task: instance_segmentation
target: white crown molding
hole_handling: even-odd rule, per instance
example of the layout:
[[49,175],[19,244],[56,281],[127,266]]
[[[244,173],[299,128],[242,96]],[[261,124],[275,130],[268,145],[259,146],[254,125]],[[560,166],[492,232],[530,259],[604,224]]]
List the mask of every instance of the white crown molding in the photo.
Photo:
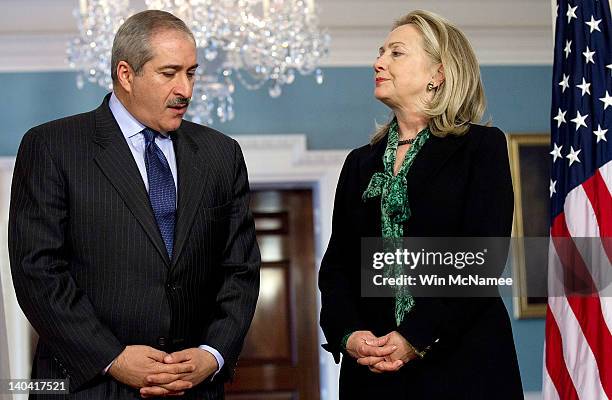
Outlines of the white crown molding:
[[333,182],[333,186],[327,189],[333,194],[339,172],[349,150],[307,150],[306,136],[302,134],[279,134],[277,135],[243,135],[233,136],[241,146],[249,173],[250,182],[254,184],[284,183],[308,183],[317,182],[329,175]]
[[[462,29],[470,41],[481,65],[552,65],[553,57],[553,41],[549,27],[523,27],[519,29],[510,27],[469,27]],[[378,50],[388,31],[377,28],[363,28],[338,28],[331,32],[332,36],[330,55],[323,63],[327,66],[372,66]]]
[[[551,65],[553,46],[551,8],[549,0],[515,0],[511,2],[500,0],[479,1],[475,0],[418,0],[407,3],[402,0],[371,1],[367,0],[317,0],[320,17],[320,25],[330,33],[332,39],[329,57],[321,61],[324,67],[360,67],[372,65],[378,48],[386,36],[393,21],[410,10],[421,8],[440,13],[456,23],[466,34],[473,44],[481,65]],[[76,24],[71,12],[78,4],[76,0],[56,0],[52,2],[40,0],[3,0],[3,10],[0,16],[0,72],[64,71],[70,69],[66,61],[66,44],[76,33]],[[134,10],[142,9],[142,0],[133,0],[130,4]]]
[[381,26],[388,30],[395,20],[413,10],[421,9],[436,13],[446,18],[461,28],[468,26],[531,26],[550,25],[550,0],[514,0],[510,2],[506,0],[413,0],[409,1],[401,0],[383,0],[379,1],[363,0],[316,0],[322,26]]
[[12,33],[8,34],[0,33],[0,53],[2,56],[0,59],[0,72],[33,72],[56,71],[66,71],[70,69],[66,60],[66,46],[72,35],[64,33]]
[[[552,38],[548,28],[529,27],[518,30],[511,28],[469,28],[464,30],[471,41],[481,65],[552,65]],[[65,33],[33,34],[0,34],[0,72],[23,72],[66,71],[70,70],[66,58],[66,44],[73,35]],[[322,67],[368,67],[373,64],[378,47],[386,35],[386,31],[376,28],[336,28],[330,31],[332,38],[329,56],[323,60]]]

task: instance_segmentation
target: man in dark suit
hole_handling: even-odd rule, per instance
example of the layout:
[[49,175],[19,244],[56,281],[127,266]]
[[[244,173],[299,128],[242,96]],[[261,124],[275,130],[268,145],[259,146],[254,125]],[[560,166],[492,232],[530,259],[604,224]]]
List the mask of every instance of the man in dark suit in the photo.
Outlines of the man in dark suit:
[[194,36],[180,19],[161,11],[146,11],[130,17],[120,28],[114,40],[112,59],[113,91],[95,111],[56,120],[31,129],[23,138],[16,161],[11,198],[9,238],[10,259],[15,288],[21,307],[40,336],[32,372],[33,378],[69,378],[70,399],[132,398],[177,395],[200,399],[223,399],[223,381],[232,374],[255,308],[258,293],[260,257],[248,203],[249,191],[246,167],[238,143],[212,129],[182,120],[191,96],[197,62]]

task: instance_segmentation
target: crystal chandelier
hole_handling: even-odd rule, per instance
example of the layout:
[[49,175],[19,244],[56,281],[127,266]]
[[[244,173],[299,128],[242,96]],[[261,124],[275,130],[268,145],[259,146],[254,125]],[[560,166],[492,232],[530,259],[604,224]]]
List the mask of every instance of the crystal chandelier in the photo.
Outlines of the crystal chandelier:
[[[196,39],[199,67],[196,73],[195,84],[188,115],[194,122],[211,124],[215,116],[221,123],[234,118],[233,96],[236,79],[248,90],[256,90],[266,86],[271,97],[281,96],[283,85],[292,83],[297,73],[303,75],[314,74],[317,84],[324,82],[322,72],[318,66],[322,57],[327,55],[330,41],[329,34],[319,31],[314,0],[144,0],[148,9],[158,9],[170,12],[183,20],[190,27]],[[75,11],[80,35],[69,43],[67,52],[70,66],[78,71],[77,84],[81,88],[86,80],[111,90],[110,62],[112,43],[116,30],[132,12],[129,8],[129,0],[80,0],[79,9]]]

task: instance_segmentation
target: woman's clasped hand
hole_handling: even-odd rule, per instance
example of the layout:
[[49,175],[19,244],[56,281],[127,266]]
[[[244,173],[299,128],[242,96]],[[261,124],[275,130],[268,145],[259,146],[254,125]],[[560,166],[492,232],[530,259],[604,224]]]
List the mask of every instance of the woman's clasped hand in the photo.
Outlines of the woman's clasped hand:
[[390,333],[380,337],[375,336],[371,331],[355,331],[349,338],[347,342],[346,350],[349,355],[356,359],[358,364],[367,366],[373,373],[397,372],[403,365],[418,357],[414,349],[404,337],[395,330]]

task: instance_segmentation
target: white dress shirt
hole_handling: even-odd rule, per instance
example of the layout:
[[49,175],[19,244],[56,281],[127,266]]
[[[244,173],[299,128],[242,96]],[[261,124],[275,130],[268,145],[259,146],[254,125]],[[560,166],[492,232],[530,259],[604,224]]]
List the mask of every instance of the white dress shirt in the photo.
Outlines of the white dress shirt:
[[[147,191],[148,193],[149,187],[145,161],[145,142],[144,135],[140,133],[147,127],[141,123],[132,116],[116,96],[113,91],[109,101],[109,107],[123,134],[134,158],[137,165]],[[161,150],[166,158],[170,167],[176,188],[178,183],[176,159],[171,137],[166,133],[160,133],[164,136],[156,136],[155,142]],[[220,371],[224,364],[224,359],[216,349],[206,345],[202,345],[198,347],[209,352],[216,358],[218,364],[218,368],[213,377]],[[106,373],[112,364],[112,363],[103,371]]]

